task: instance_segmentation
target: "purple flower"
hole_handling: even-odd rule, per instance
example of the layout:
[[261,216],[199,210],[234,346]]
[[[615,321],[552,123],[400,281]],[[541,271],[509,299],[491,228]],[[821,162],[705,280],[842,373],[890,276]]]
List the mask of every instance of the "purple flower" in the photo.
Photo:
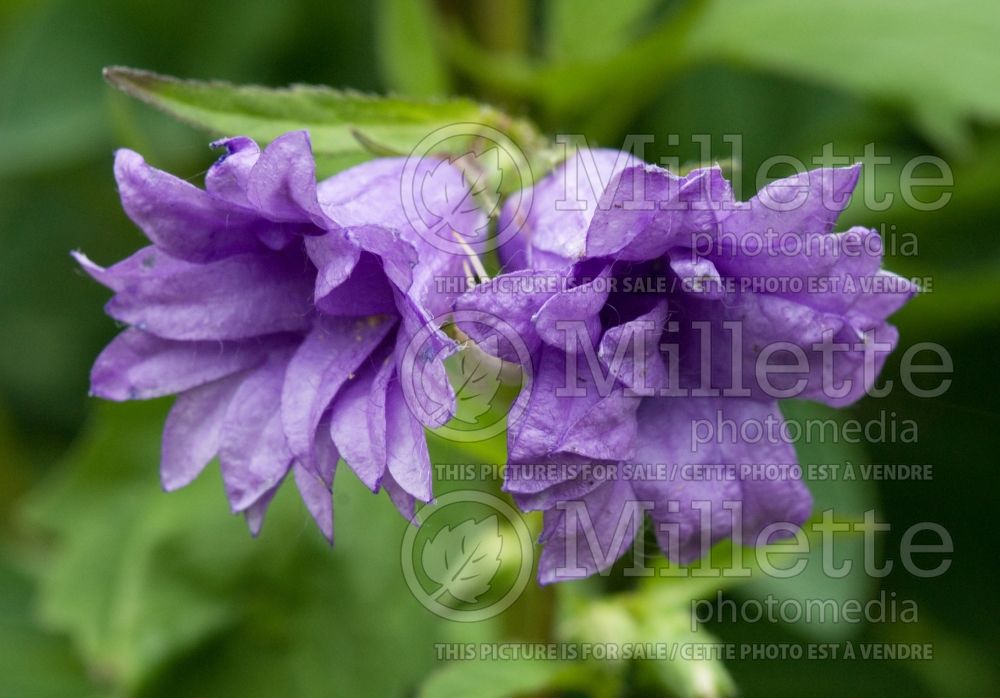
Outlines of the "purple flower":
[[[859,168],[817,170],[773,183],[748,202],[737,202],[719,168],[701,169],[682,177],[614,151],[582,151],[538,184],[519,241],[500,252],[507,271],[457,299],[456,308],[502,318],[495,328],[514,327],[532,357],[530,392],[524,411],[509,427],[506,487],[522,508],[545,511],[540,579],[547,582],[604,571],[629,548],[648,513],[660,546],[671,559],[686,563],[704,554],[710,544],[735,535],[747,544],[768,542],[808,518],[813,502],[799,475],[777,400],[793,396],[839,406],[855,402],[871,388],[898,334],[885,320],[917,291],[913,284],[881,269],[882,247],[877,232],[862,228],[831,232],[857,181]],[[491,333],[480,324],[466,330],[480,342]],[[515,360],[499,341],[501,359]]]
[[[431,287],[436,275],[461,273],[461,259],[442,254],[423,242],[424,234],[405,216],[399,195],[405,159],[381,159],[368,162],[318,183],[307,133],[295,131],[279,137],[262,151],[248,137],[218,141],[227,152],[207,173],[204,190],[146,164],[138,154],[123,149],[116,154],[115,171],[124,210],[153,243],[111,267],[101,268],[79,253],[74,255],[88,273],[115,293],[105,310],[128,327],[99,355],[91,374],[92,394],[110,400],[144,399],[178,394],[163,431],[161,482],[167,491],[188,485],[217,454],[232,511],[244,513],[253,533],[259,530],[267,505],[290,471],[306,505],[326,537],[333,539],[331,488],[336,464],[341,456],[373,492],[383,486],[402,513],[412,516],[415,500],[431,500],[431,468],[421,422],[410,411],[399,384],[411,370],[423,371],[421,383],[435,404],[450,405],[455,399],[439,357],[422,366],[404,365],[403,350],[411,337],[453,302]],[[466,186],[461,173],[427,160],[422,175],[435,168],[435,188],[423,190],[423,197],[443,197]],[[451,222],[472,232],[483,227],[483,216],[474,210]],[[450,340],[438,331],[434,340],[446,352]]]

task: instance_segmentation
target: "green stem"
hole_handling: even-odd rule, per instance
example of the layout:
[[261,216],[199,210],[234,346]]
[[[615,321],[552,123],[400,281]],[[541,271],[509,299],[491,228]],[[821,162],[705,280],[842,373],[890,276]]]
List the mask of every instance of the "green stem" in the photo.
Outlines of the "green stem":
[[[556,592],[555,585],[541,586],[534,577],[528,584],[520,597],[503,615],[504,639],[546,643],[556,640],[554,631]],[[526,524],[536,540],[541,530],[542,516],[540,512],[525,513]],[[535,544],[533,570],[537,570],[541,546]]]

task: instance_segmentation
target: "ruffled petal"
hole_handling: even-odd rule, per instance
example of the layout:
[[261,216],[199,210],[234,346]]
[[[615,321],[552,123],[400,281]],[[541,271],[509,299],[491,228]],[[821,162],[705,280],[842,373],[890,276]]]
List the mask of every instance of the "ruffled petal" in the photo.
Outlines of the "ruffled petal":
[[305,261],[299,253],[250,254],[234,256],[208,264],[194,264],[169,257],[154,247],[148,247],[105,270],[89,262],[83,267],[99,281],[117,292],[106,307],[108,315],[163,338],[179,340],[222,340],[239,339],[287,331],[300,331],[308,328],[311,309],[312,278],[302,270]]
[[533,318],[547,301],[558,293],[566,282],[562,276],[546,271],[522,270],[490,279],[458,297],[455,303],[456,319],[459,328],[479,345],[492,340],[498,352],[497,356],[507,361],[522,362],[524,353],[534,355],[541,343],[541,338],[535,328]]
[[205,190],[216,198],[244,208],[253,208],[246,194],[250,172],[260,156],[260,149],[252,139],[245,137],[234,137],[215,141],[210,146],[214,148],[225,148],[227,152],[209,168],[205,178]]
[[[745,542],[750,543],[756,530],[776,520],[802,524],[811,507],[811,499],[802,482],[790,477],[797,462],[793,446],[778,438],[764,437],[745,440],[744,434],[751,434],[746,425],[756,425],[772,434],[780,434],[780,429],[767,429],[769,419],[779,428],[784,419],[775,404],[735,398],[684,398],[647,399],[638,413],[639,429],[635,462],[657,477],[635,479],[632,483],[638,498],[654,503],[650,513],[657,526],[657,537],[668,556],[685,564],[706,554],[711,545],[733,534],[733,506],[742,508]],[[753,480],[756,471],[746,469],[757,465],[772,465],[774,473],[783,473],[787,477],[776,477],[767,487]]]
[[681,282],[680,290],[684,292],[694,294],[706,300],[719,300],[725,297],[726,289],[726,283],[722,278],[718,270],[710,259],[691,256],[682,253],[670,256],[670,266]]
[[314,161],[309,137],[307,131],[293,131],[280,136],[270,143],[260,155],[249,174],[246,186],[246,198],[260,215],[272,221],[295,223],[311,223],[320,229],[317,233],[334,225],[322,211],[317,196],[317,186]]
[[293,475],[302,500],[323,534],[332,545],[333,542],[333,505],[331,489],[311,470],[298,463],[293,466]]
[[719,220],[733,200],[731,188],[718,167],[699,169],[681,177],[654,165],[643,164],[624,169],[615,177],[598,206],[586,234],[586,258],[610,258],[625,261],[645,261],[661,257],[674,247],[690,247],[700,234],[716,232]]
[[377,491],[385,473],[387,456],[386,396],[389,382],[395,375],[395,364],[387,355],[380,358],[376,356],[341,390],[332,407],[330,429],[331,436],[348,465],[369,489]]
[[721,221],[720,244],[723,249],[738,243],[747,235],[764,236],[768,234],[787,235],[825,234],[831,232],[841,213],[847,206],[860,174],[860,165],[843,168],[821,168],[775,181],[765,187],[745,205],[730,211]]
[[221,200],[183,180],[149,166],[138,153],[127,150],[118,150],[115,159],[115,173],[123,208],[130,218],[157,247],[171,256],[193,262],[209,262],[236,254],[258,251],[261,247],[257,234],[260,229],[260,217],[247,210]]
[[423,428],[421,424],[410,411],[399,383],[391,383],[387,389],[385,414],[387,429],[387,469],[402,490],[419,500],[427,502],[432,499],[432,468]]
[[395,326],[394,320],[385,316],[375,316],[365,319],[320,316],[291,359],[281,392],[281,419],[290,449],[306,466],[311,464],[311,455],[317,430],[324,413],[343,385],[354,377],[363,363]]
[[345,231],[338,229],[321,235],[304,238],[304,245],[309,258],[318,271],[316,279],[314,296],[316,300],[321,299],[345,281],[351,274],[360,257],[361,251],[360,247],[349,239]]
[[131,327],[118,335],[100,354],[91,370],[91,394],[104,399],[119,401],[154,398],[181,392],[255,366],[263,362],[271,350],[288,340],[281,337],[272,337],[236,342],[185,342],[163,339]]
[[287,445],[281,419],[281,393],[290,352],[284,351],[273,354],[267,363],[251,372],[237,389],[230,402],[222,426],[219,456],[226,493],[234,512],[244,511],[279,484],[291,465],[293,454]]
[[[515,423],[508,426],[508,452],[511,461],[525,463],[540,462],[560,453],[570,453],[603,460],[617,460],[631,455],[634,432],[634,413],[639,399],[625,397],[621,386],[612,379],[607,385],[598,386],[597,377],[583,354],[569,356],[557,349],[546,347],[541,352],[531,385],[531,392],[524,410]],[[575,371],[566,365],[570,361],[575,362]]]
[[217,454],[220,447],[223,422],[232,398],[243,381],[243,374],[238,374],[193,388],[179,395],[169,413],[163,431],[160,469],[162,486],[167,491],[177,490],[191,483]]
[[327,315],[334,315],[360,317],[383,314],[396,314],[396,305],[393,290],[384,272],[381,260],[367,252],[363,252],[347,279],[321,297],[316,298],[316,308]]
[[516,198],[509,201],[501,212],[499,229],[503,230],[512,225],[518,228],[517,237],[526,242],[520,248],[515,242],[511,248],[501,247],[502,259],[506,270],[526,268],[537,270],[563,270],[584,254],[587,230],[598,209],[598,203],[619,172],[639,162],[628,153],[607,149],[580,150],[533,187],[531,207],[523,221],[512,221],[514,214],[523,214]]
[[660,352],[660,340],[667,317],[667,301],[661,300],[655,304],[652,310],[624,323],[610,328],[602,336],[598,351],[598,357],[609,376],[613,376],[636,395],[652,395],[658,389],[667,387],[666,368]]
[[607,267],[598,273],[595,278],[551,296],[541,307],[532,319],[536,332],[546,344],[569,351],[578,352],[584,350],[578,345],[584,341],[589,341],[592,348],[597,343],[601,330],[600,312],[607,300],[611,288],[608,282],[611,267]]
[[395,353],[397,373],[410,409],[420,422],[429,428],[437,428],[447,423],[455,414],[456,397],[444,364],[445,359],[458,350],[458,344],[443,333],[434,319],[427,317],[427,312],[410,297],[396,291],[396,302],[401,318],[401,325],[397,333]]
[[635,497],[629,483],[619,478],[607,482],[580,499],[563,502],[563,506],[571,507],[568,511],[555,508],[546,511],[542,539],[544,546],[538,565],[538,580],[543,584],[581,578],[608,570],[631,546],[639,529],[642,513],[635,506]]

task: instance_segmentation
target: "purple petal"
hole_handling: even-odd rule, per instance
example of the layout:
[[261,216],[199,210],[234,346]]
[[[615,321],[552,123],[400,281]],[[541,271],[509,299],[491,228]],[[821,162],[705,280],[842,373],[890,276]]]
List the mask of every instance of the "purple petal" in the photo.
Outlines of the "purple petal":
[[332,490],[335,473],[341,455],[330,435],[330,418],[328,413],[321,421],[317,428],[310,458],[305,462],[298,463],[307,469],[324,483],[328,490]]
[[404,490],[401,487],[394,479],[391,474],[387,473],[382,484],[390,499],[402,516],[408,520],[413,520],[416,512],[416,499]]
[[238,255],[207,264],[194,264],[174,259],[152,248],[146,248],[102,272],[105,283],[119,291],[107,305],[107,312],[116,319],[165,338],[183,340],[217,340],[238,339],[286,331],[301,331],[308,327],[313,280],[303,272],[304,261],[299,253]]
[[322,181],[317,186],[319,200],[326,214],[342,228],[360,227],[370,225],[380,225],[398,230],[408,224],[400,194],[401,179],[406,158],[378,158],[358,165]]
[[[634,411],[639,400],[624,398],[620,386],[600,387],[583,354],[568,357],[557,349],[547,347],[542,350],[531,386],[531,393],[523,413],[515,424],[509,425],[508,438],[509,459],[514,462],[531,463],[565,451],[594,458],[617,460],[631,455],[634,432]],[[568,378],[574,376],[573,371],[567,372],[567,361],[576,361],[575,384],[569,385]],[[575,388],[581,394],[575,395],[565,394],[568,388]]]
[[386,394],[386,415],[387,434],[392,435],[387,440],[387,469],[402,490],[419,500],[427,502],[432,499],[432,475],[430,458],[422,425],[411,413],[398,383],[391,383]]
[[347,279],[331,290],[325,295],[316,299],[316,308],[325,314],[334,315],[360,317],[382,314],[396,314],[396,305],[393,290],[383,270],[382,260],[367,252],[363,252]]
[[[447,211],[450,223],[472,244],[487,228],[485,214],[474,207],[452,210],[453,200],[466,201],[469,187],[456,167],[429,158],[415,166],[406,158],[386,158],[368,161],[319,184],[319,197],[326,214],[342,227],[365,249],[380,256],[386,266],[386,273],[399,289],[407,292],[434,317],[449,310],[456,291],[441,292],[437,285],[441,279],[463,278],[463,256],[447,252],[456,244],[451,230],[436,231],[441,221],[434,212]],[[403,204],[403,190],[423,184],[422,192],[408,192],[419,199],[420,207],[435,220],[428,224],[418,211],[407,211]],[[438,233],[444,234],[443,245],[434,245]],[[428,181],[424,176],[432,171],[437,175]]]
[[205,179],[205,188],[213,197],[244,208],[253,208],[246,195],[247,185],[251,171],[260,156],[260,149],[252,139],[245,137],[235,137],[212,142],[211,147],[216,148],[225,147],[227,152],[210,167]]
[[695,170],[683,177],[679,177],[662,168],[652,165],[640,165],[623,170],[618,174],[600,202],[586,235],[586,257],[613,257],[618,260],[641,261],[658,258],[675,246],[690,247],[694,235],[703,232],[715,232],[725,204],[732,201],[732,191],[718,167]]
[[[860,165],[846,168],[823,168],[796,175],[773,182],[762,189],[746,206],[730,212],[721,222],[722,232],[735,235],[737,241],[748,234],[763,236],[770,231],[779,235],[790,234],[821,234],[831,232],[839,216],[849,202],[860,173]],[[731,240],[724,238],[723,245],[733,245]]]
[[681,289],[686,292],[695,294],[707,300],[721,300],[725,295],[725,283],[712,261],[706,258],[694,258],[683,254],[671,255],[670,266],[672,270],[682,282]]
[[[459,328],[480,345],[494,338],[499,358],[514,362],[523,362],[522,351],[533,355],[542,343],[532,319],[543,305],[559,291],[565,282],[561,276],[547,271],[522,270],[493,278],[480,284],[457,299],[455,303]],[[520,352],[514,343],[518,338],[523,345]]]
[[[651,394],[657,389],[666,387],[666,369],[660,350],[660,341],[667,315],[667,301],[659,301],[649,312],[607,330],[601,339],[598,352],[602,366],[613,376],[639,395]],[[637,349],[643,351],[639,355]]]
[[269,351],[284,340],[275,337],[237,342],[185,342],[163,339],[131,327],[118,335],[99,355],[91,372],[91,394],[105,399],[119,401],[135,399],[148,399],[181,392],[263,363]]
[[293,475],[303,501],[323,534],[332,545],[333,542],[333,504],[331,491],[326,484],[309,469],[297,463],[293,466]]
[[318,201],[314,159],[308,134],[304,131],[294,131],[279,136],[266,147],[251,170],[247,183],[246,194],[248,200],[262,216],[273,221],[296,223],[311,223],[322,230],[333,225],[323,212]]
[[574,510],[580,513],[567,516],[567,512],[555,508],[546,512],[542,539],[544,546],[538,565],[538,580],[543,584],[583,577],[610,569],[616,560],[631,546],[638,531],[636,523],[638,516],[633,504],[635,497],[628,482],[621,480],[611,480],[581,499],[568,501],[564,505],[578,505]]
[[385,275],[401,291],[406,292],[412,283],[412,269],[417,263],[417,253],[413,246],[390,229],[375,225],[350,228],[348,232],[349,237],[362,249],[380,258]]
[[[771,465],[781,472],[793,472],[779,466],[794,466],[797,462],[793,446],[778,438],[763,437],[744,441],[745,424],[765,425],[771,419],[780,427],[783,419],[775,404],[735,398],[685,398],[647,398],[639,412],[639,432],[635,461],[663,474],[663,479],[637,479],[632,483],[638,498],[654,502],[651,514],[657,526],[657,537],[668,556],[685,564],[706,554],[710,545],[732,535],[733,513],[725,505],[742,507],[745,530],[758,528],[778,520],[799,522],[800,513],[812,506],[808,492],[799,481],[783,478],[774,481],[768,490],[778,498],[769,501],[757,483],[741,481],[744,466]],[[754,496],[747,500],[744,493],[749,490]]]
[[252,536],[257,537],[262,529],[263,523],[267,510],[281,483],[280,483],[265,493],[250,505],[242,512]]
[[518,237],[527,241],[523,259],[519,259],[517,248],[503,251],[505,268],[517,269],[527,267],[536,270],[564,269],[584,254],[587,229],[598,208],[598,203],[605,191],[616,179],[616,174],[639,161],[627,153],[607,149],[581,150],[534,186],[530,208],[525,221],[512,221],[515,199],[510,200],[501,213],[499,230],[514,224],[518,229]]
[[226,412],[233,396],[245,377],[239,374],[190,389],[178,396],[167,418],[163,433],[161,457],[161,484],[166,491],[173,491],[181,488],[192,482],[219,451],[223,424]]
[[356,378],[348,382],[338,395],[332,407],[330,433],[345,461],[368,488],[376,492],[385,473],[387,458],[386,410],[386,395],[389,381],[395,374],[395,363],[387,356],[380,359],[373,357],[373,361],[362,369]]
[[248,375],[232,397],[223,422],[219,457],[227,496],[234,512],[244,511],[279,483],[290,467],[293,455],[286,442],[281,419],[281,393],[290,352],[284,351],[274,353],[268,362]]
[[306,237],[304,241],[307,254],[318,271],[316,280],[314,296],[318,301],[346,280],[358,262],[361,252],[360,248],[348,238],[343,230],[334,230],[322,235]]
[[577,454],[598,461],[619,461],[627,459],[633,455],[636,435],[636,422],[635,413],[642,398],[625,396],[620,386],[582,413],[566,431],[556,448],[556,452]]
[[455,394],[444,365],[444,360],[457,350],[457,344],[441,331],[436,321],[428,317],[424,308],[416,304],[410,296],[396,292],[396,301],[402,320],[397,337],[395,352],[397,374],[405,389],[409,407],[414,415],[428,428],[437,428],[448,422],[455,414]]
[[521,510],[527,511],[552,509],[558,502],[582,498],[604,484],[608,478],[600,479],[595,477],[593,459],[561,453],[554,458],[544,462],[527,464],[509,463],[505,469],[503,490],[509,492]]
[[351,379],[362,364],[388,334],[395,323],[390,318],[379,316],[361,319],[320,316],[290,361],[281,394],[281,420],[292,452],[306,465],[310,464],[315,436],[323,414],[345,382]]
[[176,258],[194,262],[209,262],[233,255],[261,250],[257,235],[260,219],[250,212],[220,200],[185,181],[147,165],[141,156],[129,150],[120,150],[116,152],[115,173],[124,210],[133,221],[158,248]]
[[546,344],[569,351],[582,351],[579,342],[590,340],[591,348],[596,344],[600,333],[600,319],[599,314],[609,295],[610,287],[607,282],[611,268],[605,268],[593,279],[557,294],[548,299],[533,317],[533,323],[538,334]]

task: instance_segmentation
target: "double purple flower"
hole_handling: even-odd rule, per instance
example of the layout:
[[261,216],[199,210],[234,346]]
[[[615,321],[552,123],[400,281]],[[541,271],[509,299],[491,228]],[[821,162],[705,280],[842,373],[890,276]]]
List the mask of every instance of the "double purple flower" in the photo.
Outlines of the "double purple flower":
[[[605,571],[631,544],[649,514],[661,548],[674,560],[690,562],[724,537],[760,543],[809,517],[812,499],[796,474],[794,445],[772,435],[783,420],[776,400],[795,396],[839,406],[853,403],[870,389],[898,335],[885,320],[917,291],[912,284],[881,269],[882,247],[875,230],[832,231],[857,181],[858,169],[819,170],[772,183],[749,202],[738,203],[718,167],[678,176],[615,151],[583,151],[535,185],[528,213],[505,205],[499,226],[519,225],[521,234],[499,250],[506,273],[457,298],[439,280],[468,275],[468,260],[426,243],[443,233],[404,211],[400,187],[418,187],[425,210],[447,212],[442,221],[459,239],[480,240],[486,218],[478,208],[454,204],[471,199],[463,173],[447,162],[379,158],[318,183],[307,135],[294,131],[263,149],[244,137],[218,142],[228,152],[207,173],[204,191],[148,165],[135,152],[119,151],[114,166],[124,208],[153,244],[105,270],[77,253],[86,271],[115,292],[106,312],[129,327],[103,351],[92,370],[92,394],[116,401],[178,394],[164,430],[161,473],[165,490],[183,488],[217,455],[232,510],[244,513],[255,534],[275,492],[290,471],[307,507],[328,539],[333,535],[331,492],[336,464],[341,457],[373,492],[383,487],[403,514],[412,517],[416,500],[431,501],[431,467],[423,432],[448,420],[456,400],[442,361],[456,345],[434,324],[452,309],[481,319],[458,328],[529,372],[520,413],[510,417],[505,487],[523,509],[545,511],[540,579],[547,582]],[[402,386],[420,385],[421,394],[405,394]]]
[[649,514],[661,547],[672,560],[688,562],[704,554],[710,545],[731,535],[748,544],[768,542],[809,517],[813,501],[797,474],[793,444],[760,431],[782,434],[777,398],[798,397],[840,406],[854,402],[869,390],[898,334],[885,320],[917,291],[908,281],[881,270],[882,245],[876,231],[860,228],[834,234],[833,227],[857,183],[858,168],[816,170],[770,184],[749,202],[737,202],[719,168],[701,169],[682,177],[615,151],[582,151],[535,186],[530,214],[505,210],[503,216],[523,216],[520,237],[500,250],[506,273],[459,297],[455,308],[489,319],[462,328],[480,342],[490,338],[502,359],[518,360],[512,345],[522,342],[531,358],[530,394],[523,412],[509,424],[505,487],[523,509],[545,511],[539,579],[548,582],[604,571],[628,549]]
[[[404,214],[400,196],[405,158],[381,159],[362,164],[317,184],[310,142],[304,131],[282,135],[261,151],[250,138],[232,138],[216,143],[228,152],[208,170],[204,190],[146,164],[138,154],[123,149],[116,156],[115,173],[124,209],[153,244],[106,269],[77,253],[76,258],[89,274],[116,293],[105,310],[128,327],[99,355],[91,375],[92,394],[111,400],[145,399],[178,394],[164,428],[161,473],[165,490],[187,486],[217,454],[231,510],[244,513],[253,533],[258,531],[270,499],[290,471],[319,529],[333,540],[331,487],[340,456],[374,492],[383,486],[402,513],[412,516],[415,500],[431,500],[431,467],[422,427],[441,423],[414,417],[429,415],[429,410],[410,410],[400,384],[415,369],[432,405],[451,405],[455,398],[441,362],[451,341],[438,331],[432,340],[440,350],[404,362],[405,345],[430,319],[450,308],[453,298],[437,293],[432,282],[438,275],[461,274],[461,259],[443,254],[422,241],[429,235]],[[467,188],[461,171],[429,159],[417,168],[425,199],[452,199]],[[472,237],[484,227],[485,217],[473,209],[448,218],[457,233]]]

